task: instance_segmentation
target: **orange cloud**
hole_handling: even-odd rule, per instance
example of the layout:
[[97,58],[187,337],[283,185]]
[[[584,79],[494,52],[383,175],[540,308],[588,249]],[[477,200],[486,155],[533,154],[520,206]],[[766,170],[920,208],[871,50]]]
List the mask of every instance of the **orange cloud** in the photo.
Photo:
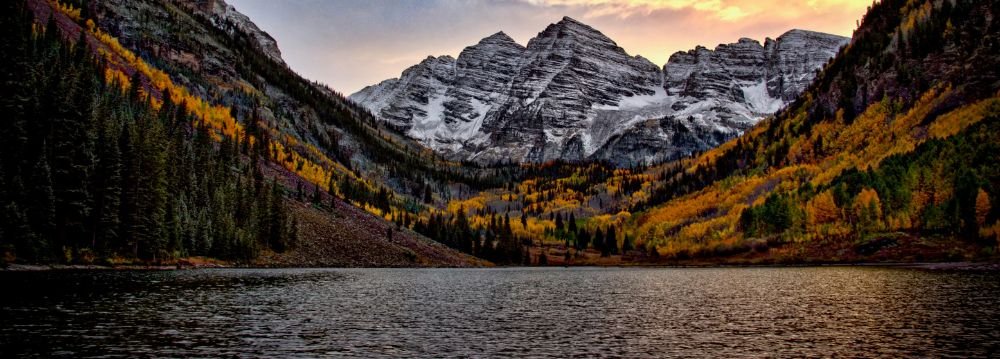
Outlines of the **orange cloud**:
[[398,77],[403,70],[429,56],[451,55],[456,58],[464,48],[497,31],[503,31],[523,45],[547,26],[567,15],[580,20],[605,34],[632,55],[641,55],[662,66],[674,52],[689,50],[699,45],[711,48],[746,37],[762,41],[796,28],[849,36],[871,0],[521,0],[481,1],[429,0],[368,1],[364,0],[314,1],[227,0],[277,39],[287,63],[305,76],[329,84],[343,92],[350,93],[388,78]]
[[821,13],[828,11],[842,11],[848,9],[862,9],[871,4],[871,0],[816,0],[798,1],[776,0],[522,0],[533,5],[551,7],[581,7],[586,9],[585,18],[612,16],[620,18],[627,18],[637,15],[648,15],[654,11],[665,10],[679,11],[690,10],[710,15],[715,19],[727,22],[735,22],[751,16],[766,14],[787,19],[799,17],[806,14]]

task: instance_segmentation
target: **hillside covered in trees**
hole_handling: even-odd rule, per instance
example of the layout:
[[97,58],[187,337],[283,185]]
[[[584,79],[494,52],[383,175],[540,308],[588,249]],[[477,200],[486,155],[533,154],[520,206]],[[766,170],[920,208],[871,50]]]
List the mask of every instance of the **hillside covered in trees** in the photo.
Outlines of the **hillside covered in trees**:
[[[293,147],[295,140],[256,121],[237,121],[235,108],[211,104],[147,62],[96,26],[88,16],[87,4],[38,1],[18,1],[4,3],[3,111],[7,116],[0,129],[4,136],[0,174],[3,207],[0,245],[5,261],[75,263],[163,263],[189,257],[210,257],[233,262],[285,265],[467,265],[480,262],[411,233],[391,234],[392,226],[378,217],[344,204],[344,200],[387,208],[390,197],[388,190],[372,190],[369,182],[340,180],[347,197],[332,196],[330,176],[315,177],[326,171],[296,151],[316,152],[314,146]],[[336,247],[345,242],[355,246],[316,259],[314,246]],[[337,243],[317,241],[335,231]],[[350,215],[351,228],[337,221]]]
[[[1000,212],[996,205],[1000,175],[997,160],[1000,98],[997,3],[985,1],[886,1],[873,4],[851,41],[821,72],[815,82],[793,104],[738,138],[700,155],[669,163],[626,169],[613,169],[603,166],[551,166],[549,172],[504,190],[485,192],[455,207],[493,210],[512,206],[529,214],[524,226],[513,229],[544,242],[542,251],[571,263],[667,262],[672,263],[731,263],[971,260],[995,258],[1000,232]],[[614,259],[617,250],[625,255]]]

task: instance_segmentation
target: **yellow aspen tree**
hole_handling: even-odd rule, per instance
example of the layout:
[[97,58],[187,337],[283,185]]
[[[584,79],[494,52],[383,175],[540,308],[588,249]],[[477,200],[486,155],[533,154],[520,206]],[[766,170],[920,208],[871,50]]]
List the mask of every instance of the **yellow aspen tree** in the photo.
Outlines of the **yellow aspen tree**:
[[823,224],[835,221],[840,217],[840,209],[836,204],[832,194],[829,190],[820,193],[807,204],[807,219],[811,225],[816,225]]
[[984,227],[986,224],[987,217],[991,209],[989,196],[983,189],[979,189],[976,197],[975,206],[975,211],[976,221],[979,228]]
[[853,204],[854,215],[860,220],[862,227],[868,230],[878,229],[882,223],[881,203],[877,193],[874,189],[864,188],[857,196]]

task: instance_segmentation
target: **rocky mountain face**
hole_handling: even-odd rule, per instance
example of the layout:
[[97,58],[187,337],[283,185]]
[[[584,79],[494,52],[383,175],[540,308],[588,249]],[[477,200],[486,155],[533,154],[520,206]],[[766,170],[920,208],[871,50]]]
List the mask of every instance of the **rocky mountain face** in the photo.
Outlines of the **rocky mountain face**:
[[273,60],[279,63],[284,63],[276,40],[268,34],[259,28],[245,15],[237,11],[233,6],[228,4],[223,0],[173,0],[180,5],[188,5],[189,9],[203,13],[207,18],[211,19],[212,23],[221,29],[227,29],[231,28],[235,30],[241,31],[253,37],[257,44],[264,53]]
[[481,162],[515,161],[538,162],[552,160],[607,160],[620,165],[661,160],[713,147],[781,108],[807,86],[816,72],[848,40],[842,37],[800,30],[791,31],[763,45],[749,38],[711,50],[702,47],[674,54],[662,69],[641,56],[630,56],[612,40],[591,27],[567,17],[548,27],[522,47],[501,31],[463,50],[457,59],[447,56],[431,57],[404,71],[401,77],[370,86],[350,96],[386,122],[448,157]]
[[424,193],[423,188],[436,170],[420,143],[378,124],[363,108],[334,90],[305,79],[293,72],[280,58],[280,53],[272,38],[222,0],[101,0],[87,3],[97,26],[135,53],[146,56],[177,85],[186,88],[193,96],[230,109],[237,122],[246,125],[253,121],[282,141],[289,151],[338,175],[361,176],[369,180],[379,180],[398,193]]
[[[642,101],[632,109],[620,107],[598,112],[608,127],[629,123],[624,129],[611,136],[593,156],[620,164],[659,161],[714,147],[746,130],[763,118],[775,113],[795,98],[811,83],[817,72],[850,39],[838,36],[802,30],[791,30],[775,39],[766,38],[764,46],[755,40],[744,38],[735,43],[719,45],[713,51],[700,46],[693,50],[673,54],[663,69],[663,93],[661,97]],[[623,103],[635,100],[626,98]]]

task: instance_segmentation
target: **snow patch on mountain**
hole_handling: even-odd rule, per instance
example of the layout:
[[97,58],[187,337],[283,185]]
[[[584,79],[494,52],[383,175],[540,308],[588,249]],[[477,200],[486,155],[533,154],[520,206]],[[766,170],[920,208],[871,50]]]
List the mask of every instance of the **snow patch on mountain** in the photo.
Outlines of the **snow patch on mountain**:
[[758,84],[741,88],[747,107],[754,112],[763,115],[771,114],[781,109],[786,103],[779,98],[771,97],[768,92],[766,82],[763,81]]
[[442,119],[444,112],[444,108],[443,104],[448,98],[438,95],[430,98],[427,105],[420,107],[425,114],[424,116],[417,116],[410,129],[407,134],[412,137],[419,140],[434,142],[439,139],[445,137],[440,135],[447,133],[447,125]]
[[639,94],[621,98],[617,104],[613,105],[594,104],[592,108],[596,110],[612,111],[621,110],[632,110],[645,108],[666,102],[670,99],[663,87],[657,86],[648,89],[653,93],[647,94]]

